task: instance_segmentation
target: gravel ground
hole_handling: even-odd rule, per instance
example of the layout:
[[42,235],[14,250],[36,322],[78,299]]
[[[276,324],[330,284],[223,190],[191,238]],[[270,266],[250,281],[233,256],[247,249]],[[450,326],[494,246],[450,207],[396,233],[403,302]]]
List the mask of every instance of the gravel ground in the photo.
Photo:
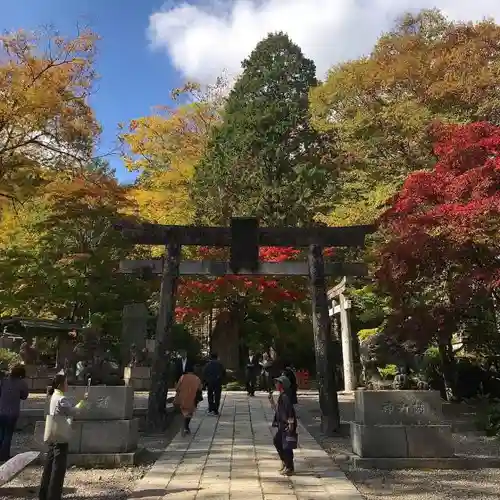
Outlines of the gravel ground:
[[[407,470],[395,471],[348,469],[342,467],[347,476],[355,485],[366,500],[489,500],[500,500],[500,469],[483,469],[478,471],[448,470]],[[326,438],[319,430],[319,405],[312,399],[304,398],[300,402],[299,415],[302,423],[331,457],[340,460],[352,452],[349,437]],[[500,457],[500,441],[495,438],[490,438],[480,435],[476,431],[466,433],[457,433],[453,435],[457,454],[489,456]]]
[[[74,467],[68,469],[65,481],[65,500],[99,499],[104,500],[126,500],[129,496],[134,483],[142,477],[159,457],[179,429],[181,420],[177,415],[172,421],[166,432],[160,435],[141,435],[139,446],[144,449],[139,456],[139,463],[136,467],[116,469],[82,469]],[[0,500],[24,500],[37,498],[38,487],[41,475],[41,467],[28,467],[6,486],[0,487]],[[13,452],[26,451],[32,449],[33,432],[16,433],[13,443]]]
[[[500,500],[500,469],[485,469],[478,471],[432,470],[405,470],[399,471],[359,470],[345,470],[346,475],[356,486],[366,500]],[[178,430],[180,421],[177,419],[170,427],[166,434],[159,436],[141,436],[140,446],[149,450],[141,456],[140,465],[133,468],[109,470],[101,469],[86,470],[75,468],[68,470],[65,483],[65,499],[70,500],[90,499],[115,500],[125,500],[129,495],[133,484],[144,475]],[[341,460],[343,455],[352,453],[349,437],[326,438],[319,430],[319,410],[315,395],[301,395],[299,414],[301,421],[332,458]],[[36,498],[41,470],[38,466],[27,469],[13,481],[6,486],[0,488],[0,500],[22,500]],[[500,456],[500,443],[498,439],[485,437],[473,432],[454,434],[455,448],[457,453],[487,456]],[[13,445],[16,452],[31,449],[32,432],[17,434]],[[142,393],[136,400],[142,399]]]

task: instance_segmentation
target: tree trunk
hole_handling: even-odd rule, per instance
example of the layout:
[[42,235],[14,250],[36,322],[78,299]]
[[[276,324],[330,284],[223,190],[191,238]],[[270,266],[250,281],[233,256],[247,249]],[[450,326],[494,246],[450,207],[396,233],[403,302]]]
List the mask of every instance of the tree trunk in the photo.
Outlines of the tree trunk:
[[228,371],[238,371],[240,366],[240,332],[242,321],[241,308],[241,304],[233,303],[230,307],[229,311],[219,311],[214,329],[213,328],[211,348],[216,352],[220,361]]
[[156,330],[156,339],[151,374],[151,387],[148,400],[147,427],[151,430],[162,430],[165,420],[165,411],[168,387],[169,363],[167,363],[167,352],[175,319],[176,294],[178,286],[181,246],[175,242],[169,241],[166,250],[160,294],[160,302]]
[[317,245],[310,245],[308,255],[310,289],[312,304],[312,316],[316,361],[317,380],[319,392],[319,400],[321,412],[321,429],[323,433],[330,436],[340,431],[340,420],[337,393],[337,387],[335,371],[336,367],[333,359],[335,355],[331,337],[331,327],[324,272],[324,261],[321,247]]
[[447,335],[445,336],[440,336],[439,341],[439,349],[443,378],[445,395],[446,401],[452,401],[457,399],[456,388],[456,367],[452,344],[452,335]]

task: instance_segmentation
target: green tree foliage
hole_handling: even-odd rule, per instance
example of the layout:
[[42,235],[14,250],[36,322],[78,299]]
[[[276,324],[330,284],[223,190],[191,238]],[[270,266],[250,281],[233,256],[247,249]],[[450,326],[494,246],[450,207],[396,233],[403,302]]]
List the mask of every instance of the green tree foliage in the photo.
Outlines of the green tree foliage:
[[126,189],[120,186],[105,166],[92,164],[83,175],[69,179],[57,180],[46,186],[44,194],[25,204],[19,212],[3,219],[0,264],[0,301],[3,315],[21,315],[88,320],[91,313],[111,313],[121,310],[124,302],[141,296],[142,283],[133,283],[131,279],[117,273],[119,261],[131,253],[132,248],[111,225],[129,205]]
[[498,83],[500,76],[500,27],[491,21],[475,23],[452,23],[436,10],[424,10],[419,13],[406,15],[397,23],[394,29],[380,38],[369,57],[346,62],[332,68],[326,81],[311,92],[311,110],[314,125],[321,131],[330,131],[339,135],[344,168],[342,173],[340,205],[328,221],[333,223],[350,211],[350,220],[363,222],[367,212],[373,220],[383,211],[383,201],[377,193],[389,196],[398,190],[409,173],[417,170],[431,168],[435,161],[428,133],[429,125],[436,120],[460,123],[483,120],[500,124]]
[[268,35],[243,63],[243,73],[235,85],[226,103],[223,123],[212,136],[204,156],[196,168],[192,193],[199,221],[226,224],[231,216],[246,215],[258,216],[265,224],[293,226],[310,223],[316,213],[324,211],[328,189],[332,184],[336,172],[332,157],[332,142],[327,140],[327,134],[315,132],[309,122],[309,89],[317,85],[314,63],[304,57],[300,49],[283,33]]

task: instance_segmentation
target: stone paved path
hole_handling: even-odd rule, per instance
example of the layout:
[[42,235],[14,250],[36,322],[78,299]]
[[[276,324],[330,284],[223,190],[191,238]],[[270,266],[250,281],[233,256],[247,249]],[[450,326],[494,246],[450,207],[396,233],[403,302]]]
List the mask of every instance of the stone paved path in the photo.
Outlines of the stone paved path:
[[287,499],[312,500],[334,499],[339,500],[362,500],[363,498],[352,484],[330,459],[303,426],[299,424],[299,448],[296,452],[296,475],[288,478],[279,475],[278,470],[280,463],[273,445],[271,424],[273,413],[266,396],[260,395],[249,399],[244,393],[228,392],[223,395],[220,418],[206,415],[206,398],[192,422],[192,436],[183,438],[178,434],[146,476],[138,482],[130,498],[146,500],[283,500]]

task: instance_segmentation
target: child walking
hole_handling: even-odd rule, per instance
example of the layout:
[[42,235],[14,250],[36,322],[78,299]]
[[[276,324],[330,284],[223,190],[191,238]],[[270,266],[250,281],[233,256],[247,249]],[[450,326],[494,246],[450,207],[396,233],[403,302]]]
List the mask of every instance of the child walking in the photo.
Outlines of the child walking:
[[71,428],[71,418],[80,410],[84,407],[85,401],[89,396],[85,394],[84,399],[74,406],[65,395],[68,389],[66,374],[60,373],[55,376],[48,394],[51,396],[49,414],[46,420],[45,439],[48,445],[48,451],[42,475],[39,496],[39,500],[61,500],[62,496],[64,480],[67,467],[68,446]]

